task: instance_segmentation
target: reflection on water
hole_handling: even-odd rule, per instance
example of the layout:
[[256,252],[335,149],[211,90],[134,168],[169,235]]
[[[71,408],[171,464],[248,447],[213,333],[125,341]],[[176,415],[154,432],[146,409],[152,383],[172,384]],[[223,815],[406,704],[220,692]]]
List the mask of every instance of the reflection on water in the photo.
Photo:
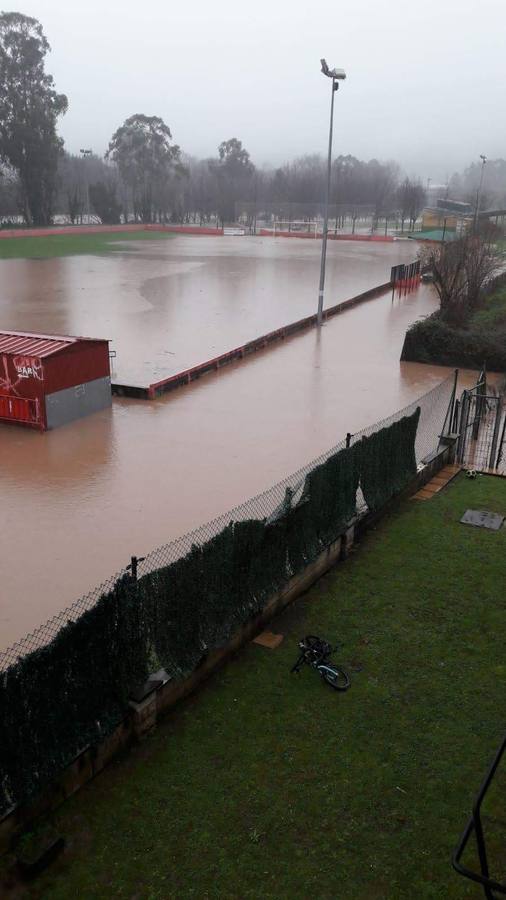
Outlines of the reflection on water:
[[32,496],[34,491],[47,491],[51,505],[68,502],[74,491],[81,501],[83,481],[93,486],[94,491],[102,490],[110,475],[110,467],[115,447],[113,410],[109,407],[87,419],[78,421],[68,426],[45,433],[6,424],[0,426],[1,458],[1,479],[3,492],[10,486],[17,493]]
[[[448,369],[398,362],[405,331],[412,321],[431,312],[437,305],[430,287],[421,287],[417,292],[392,302],[390,294],[360,305],[331,320],[321,329],[303,333],[154,402],[117,399],[109,409],[44,435],[0,424],[0,463],[2,546],[0,645],[10,644],[126,564],[132,554],[142,555],[267,488],[341,440],[347,431],[354,432],[405,405],[448,375]],[[220,260],[225,281],[227,268],[241,269],[241,261],[224,253]],[[74,300],[69,306],[73,324],[83,315],[87,305]],[[251,258],[246,259],[251,281],[258,281]],[[229,284],[223,292],[224,303],[234,304]],[[113,318],[116,303],[106,304],[103,313]],[[82,262],[100,270],[103,259]],[[202,252],[201,239],[194,239],[195,253]],[[284,246],[305,243],[285,240]],[[143,298],[128,301],[133,307]],[[121,259],[112,262],[122,270]],[[300,270],[296,253],[295,270]]]
[[[114,376],[120,383],[149,384],[245,343],[271,330],[310,314],[315,310],[321,245],[319,241],[252,237],[227,237],[223,238],[179,236],[164,242],[128,242],[126,251],[94,256],[69,257],[58,259],[0,261],[0,319],[2,328],[77,334],[111,339],[116,355]],[[331,305],[388,280],[392,264],[414,259],[417,247],[408,241],[389,244],[329,242],[327,260],[326,305]]]

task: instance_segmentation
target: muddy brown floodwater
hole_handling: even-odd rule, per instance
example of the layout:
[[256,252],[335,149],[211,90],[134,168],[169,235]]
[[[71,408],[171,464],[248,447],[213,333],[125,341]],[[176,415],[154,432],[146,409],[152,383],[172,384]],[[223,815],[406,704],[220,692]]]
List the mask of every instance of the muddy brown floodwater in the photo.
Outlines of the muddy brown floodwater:
[[[154,402],[116,399],[111,409],[45,434],[0,424],[0,464],[2,557],[0,616],[0,647],[7,647],[125,565],[132,554],[142,555],[262,491],[338,442],[342,437],[395,411],[438,383],[449,373],[445,368],[398,362],[405,331],[411,322],[437,307],[431,288],[421,287],[417,292],[392,302],[389,294],[356,307],[329,321],[321,330],[303,333]],[[33,276],[28,290],[30,262],[6,264],[17,280],[8,291],[2,262],[2,327],[67,332],[104,333],[94,322],[94,309],[117,326],[121,296],[126,297],[131,338],[135,321],[145,350],[153,327],[130,309],[140,303],[130,282],[143,282],[135,272],[133,255],[116,258],[53,260],[53,290]],[[221,270],[223,306],[221,316],[227,336],[237,342],[241,317],[236,308],[245,309],[254,333],[299,316],[315,307],[314,279],[303,280],[310,298],[303,301],[301,291],[307,242],[278,239],[263,251],[267,256],[247,257],[248,283],[259,287],[246,302],[230,272],[239,271],[247,249],[239,237],[225,250],[219,238],[205,246],[217,256],[213,264],[202,261],[204,238],[184,239],[186,257],[197,256],[200,267],[212,272],[214,304]],[[360,270],[332,300],[359,292],[384,277],[395,260],[391,244],[356,250],[356,244],[342,252],[351,255]],[[195,329],[212,321],[204,296],[194,300]],[[179,317],[176,307],[178,288],[174,285],[167,320],[168,334]],[[137,258],[143,271],[152,254],[157,269],[159,242]],[[247,305],[263,294],[264,317]],[[79,270],[84,295],[90,298],[91,310],[79,298]],[[207,338],[201,336],[190,347],[208,347]],[[96,277],[106,267],[109,273],[106,284]],[[182,274],[175,279],[189,298]],[[72,292],[66,275],[75,268]],[[166,246],[170,256],[180,239]],[[472,373],[464,373],[464,383],[470,383]],[[340,250],[332,259],[340,266]],[[280,258],[282,275],[274,271]],[[374,275],[363,274],[370,263]],[[91,286],[84,275],[91,268]],[[54,276],[59,264],[62,281]],[[101,299],[95,302],[93,284]]]
[[[316,311],[321,242],[305,239],[247,237],[200,237],[179,236],[163,241],[127,242],[125,251],[118,250],[101,256],[82,256],[46,259],[0,261],[0,328],[27,331],[74,334],[111,339],[111,348],[115,350],[114,377],[120,383],[147,385],[238,346],[265,333]],[[341,242],[328,242],[326,303],[327,307],[389,280],[391,265],[415,259],[417,246],[407,240],[390,244]]]

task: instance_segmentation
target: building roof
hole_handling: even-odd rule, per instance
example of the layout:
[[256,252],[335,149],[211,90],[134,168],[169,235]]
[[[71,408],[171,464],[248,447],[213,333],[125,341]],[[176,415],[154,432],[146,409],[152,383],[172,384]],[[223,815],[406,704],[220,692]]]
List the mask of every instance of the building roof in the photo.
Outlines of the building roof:
[[482,211],[478,213],[478,218],[494,217],[495,216],[499,217],[500,216],[506,216],[506,209],[502,208],[503,209],[491,209]]
[[72,345],[82,341],[92,341],[101,342],[101,339],[74,337],[62,335],[50,335],[0,330],[0,353],[33,356],[39,358],[48,357],[60,352]]
[[471,213],[458,211],[445,207],[433,206],[431,207],[425,207],[423,211],[424,214],[429,213],[434,214],[442,218],[448,218],[465,219],[471,217]]
[[459,213],[468,214],[473,212],[473,209],[470,203],[463,201],[459,201],[448,198],[444,198],[438,197],[436,200],[436,207],[439,208]]
[[414,240],[421,241],[425,241],[442,242],[444,238],[445,242],[451,242],[457,239],[457,236],[455,230],[449,229],[422,229],[422,230],[409,233],[407,237]]

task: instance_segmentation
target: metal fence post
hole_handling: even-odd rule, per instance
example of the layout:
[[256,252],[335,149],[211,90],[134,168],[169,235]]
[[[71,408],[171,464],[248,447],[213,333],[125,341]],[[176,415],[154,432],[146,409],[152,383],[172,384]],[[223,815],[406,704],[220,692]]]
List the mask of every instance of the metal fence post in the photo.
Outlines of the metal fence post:
[[496,413],[491,447],[489,462],[489,467],[494,470],[495,467],[496,453],[499,430],[501,417],[501,402],[499,396],[497,399]]
[[452,429],[453,433],[458,433],[459,422],[460,402],[456,397],[454,406],[453,415]]
[[144,561],[145,557],[132,556],[130,564],[126,566],[126,570],[130,571],[132,580],[137,581],[138,575],[138,564],[143,561]]
[[455,404],[458,403],[456,395],[457,389],[459,370],[457,367],[454,372],[454,383],[452,392],[451,405],[451,410],[450,421],[449,426],[451,432],[452,428],[455,410]]
[[497,456],[495,468],[498,469],[502,459],[504,442],[505,437],[506,425],[506,415],[505,415],[503,423]]
[[467,434],[468,417],[469,409],[469,392],[464,390],[461,398],[460,415],[459,435],[457,449],[457,463],[463,464],[465,446]]
[[440,437],[441,438],[445,435],[451,433],[454,428],[455,404],[459,402],[456,399],[457,382],[459,370],[455,368],[454,375],[454,382],[448,408],[445,417]]

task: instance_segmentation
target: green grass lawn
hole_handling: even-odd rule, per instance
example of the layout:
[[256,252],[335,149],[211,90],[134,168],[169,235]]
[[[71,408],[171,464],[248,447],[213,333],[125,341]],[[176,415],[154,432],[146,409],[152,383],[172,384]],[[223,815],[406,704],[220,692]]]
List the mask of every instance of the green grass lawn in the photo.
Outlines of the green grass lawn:
[[97,254],[125,249],[117,244],[130,241],[151,240],[164,240],[174,237],[172,233],[139,230],[134,232],[113,232],[105,233],[48,235],[39,237],[21,237],[0,239],[0,259],[27,258],[45,258],[78,255]]
[[[29,898],[100,900],[104,898],[254,900],[360,900],[482,897],[481,891],[452,872],[450,859],[483,775],[503,735],[506,706],[505,623],[506,529],[496,533],[458,524],[467,507],[506,512],[506,480],[483,476],[472,482],[461,476],[430,502],[406,501],[369,533],[347,562],[338,566],[271,625],[286,638],[275,652],[250,644],[199,692],[172,712],[150,737],[62,806],[55,819],[67,840],[67,852],[25,893]],[[294,676],[288,672],[297,654],[297,638],[313,632],[342,645],[334,657],[350,670],[353,685],[346,695],[335,693],[309,668]],[[504,854],[500,868],[494,851],[506,837],[505,793],[487,821],[492,841],[492,869],[506,877]]]
[[492,330],[498,327],[504,328],[506,325],[506,288],[500,288],[492,294],[485,297],[483,305],[472,317],[470,322],[471,326],[478,327],[487,330]]

